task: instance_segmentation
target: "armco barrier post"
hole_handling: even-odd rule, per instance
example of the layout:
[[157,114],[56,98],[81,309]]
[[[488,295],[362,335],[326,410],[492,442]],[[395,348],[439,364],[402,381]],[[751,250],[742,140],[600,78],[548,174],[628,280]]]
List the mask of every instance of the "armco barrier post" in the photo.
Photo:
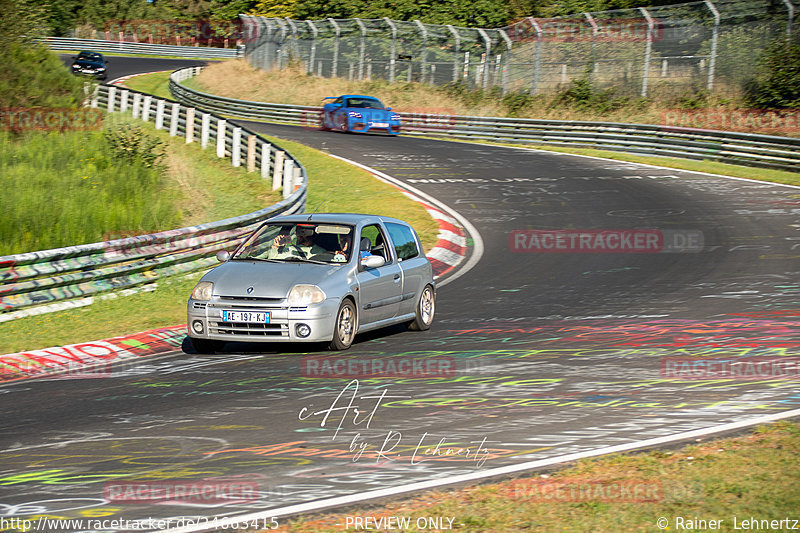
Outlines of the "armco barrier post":
[[107,110],[109,113],[114,111],[115,98],[117,89],[115,86],[110,86],[108,89],[108,97]]
[[159,98],[156,104],[156,109],[155,128],[159,130],[163,129],[164,125],[164,119],[165,101]]
[[202,117],[201,128],[201,146],[204,150],[206,148],[209,142],[210,132],[210,123],[211,115],[208,113],[203,113]]
[[242,127],[234,127],[232,135],[231,158],[231,163],[233,167],[241,167],[241,147]]
[[217,123],[216,147],[217,157],[220,158],[225,158],[225,149],[226,125],[226,120],[220,119]]
[[270,169],[271,149],[271,145],[267,143],[261,143],[261,175],[263,179],[269,178]]
[[132,117],[134,118],[138,118],[140,109],[141,99],[141,94],[137,92],[133,94]]
[[256,150],[257,152],[256,136],[251,134],[247,139],[247,172],[255,172],[256,168]]
[[150,112],[150,108],[152,100],[152,95],[146,95],[143,100],[142,109],[142,121],[149,121]]
[[273,177],[272,190],[274,191],[280,189],[282,182],[282,178],[284,159],[285,155],[283,151],[276,151],[273,172]]
[[282,193],[284,199],[288,198],[292,193],[292,184],[294,175],[293,164],[294,163],[291,159],[287,158],[284,160],[283,179],[283,189]]
[[127,109],[128,105],[128,96],[129,92],[127,89],[123,89],[120,93],[120,112],[124,113]]
[[178,130],[179,115],[180,109],[180,104],[174,102],[172,105],[170,123],[170,136],[177,136]]
[[186,113],[186,143],[189,144],[194,141],[194,130],[195,108],[187,108]]

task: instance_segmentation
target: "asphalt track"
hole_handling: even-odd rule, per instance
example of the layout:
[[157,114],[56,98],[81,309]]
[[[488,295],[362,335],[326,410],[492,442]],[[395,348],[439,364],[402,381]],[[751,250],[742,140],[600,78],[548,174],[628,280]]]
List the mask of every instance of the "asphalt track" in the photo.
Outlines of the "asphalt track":
[[[251,513],[420,482],[435,482],[529,462],[658,438],[791,411],[800,405],[800,388],[789,364],[800,356],[797,321],[800,310],[800,189],[611,161],[518,149],[400,137],[351,135],[286,126],[250,124],[262,132],[301,142],[375,168],[433,197],[463,215],[479,232],[485,249],[473,269],[439,288],[435,326],[423,334],[392,328],[360,337],[348,353],[286,351],[284,346],[234,344],[213,357],[176,352],[114,368],[104,379],[36,380],[4,385],[0,430],[0,515],[13,517],[158,519]],[[512,231],[529,230],[658,230],[671,241],[702,236],[702,247],[653,253],[555,252],[528,246],[524,252],[513,251]],[[238,481],[258,490],[237,501],[118,501],[140,483],[186,485],[190,481],[220,486]],[[714,361],[725,370],[722,359],[771,363],[740,374],[710,374],[707,364],[690,377],[671,358]],[[414,365],[426,375],[375,378],[358,374],[358,369],[376,362]],[[350,374],[327,374],[318,359],[351,361]]]

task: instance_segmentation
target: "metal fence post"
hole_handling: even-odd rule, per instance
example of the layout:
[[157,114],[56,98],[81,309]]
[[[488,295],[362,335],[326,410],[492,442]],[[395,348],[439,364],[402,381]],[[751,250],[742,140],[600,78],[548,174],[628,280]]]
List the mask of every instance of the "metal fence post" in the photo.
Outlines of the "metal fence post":
[[507,93],[508,87],[509,65],[509,61],[511,54],[512,46],[512,42],[504,30],[497,30],[498,32],[505,41],[507,46],[507,49],[503,63],[502,79],[501,84],[503,94]]
[[795,10],[794,5],[788,0],[783,0],[783,1],[787,8],[788,14],[787,27],[786,29],[787,37],[791,36]]
[[204,150],[206,148],[209,142],[210,132],[210,123],[211,115],[208,113],[203,113],[201,123],[201,146]]
[[117,88],[114,86],[110,86],[108,90],[107,100],[108,102],[107,106],[107,110],[109,113],[114,111],[115,97]]
[[392,37],[391,46],[391,56],[389,62],[389,80],[392,84],[395,80],[395,74],[397,55],[396,43],[397,35],[397,28],[393,21],[387,17],[384,17],[384,20],[390,28]]
[[425,75],[427,68],[427,43],[428,33],[427,29],[423,23],[419,20],[414,20],[414,22],[419,28],[422,33],[423,41],[421,59],[421,65],[420,82],[424,83],[425,79]]
[[160,130],[164,128],[165,105],[166,101],[162,99],[158,99],[156,106],[155,128]]
[[592,27],[592,36],[590,60],[591,61],[590,78],[589,76],[590,81],[594,81],[594,75],[596,67],[596,56],[595,52],[596,40],[598,32],[598,26],[596,22],[590,13],[582,13],[589,22]]
[[718,36],[720,21],[720,14],[714,5],[710,0],[704,0],[705,5],[707,6],[714,16],[714,25],[709,63],[709,68],[707,85],[707,89],[711,91],[714,81],[714,74],[717,52]]
[[231,163],[233,167],[240,167],[241,163],[242,127],[234,127],[232,134],[231,159]]
[[653,37],[654,21],[647,10],[643,7],[639,7],[640,12],[642,13],[647,21],[648,25],[643,71],[641,91],[641,96],[646,98],[648,88],[649,68],[651,59],[652,41]]
[[332,70],[331,77],[336,77],[338,74],[338,65],[339,55],[340,41],[341,31],[340,27],[336,21],[332,18],[327,19],[333,27],[335,32],[334,49],[332,64]]
[[531,93],[534,95],[538,93],[538,85],[540,77],[541,57],[541,44],[543,33],[542,29],[537,20],[533,17],[528,17],[527,19],[531,24],[537,34],[536,40],[534,57],[533,78],[531,86]]
[[355,18],[355,21],[359,27],[361,32],[360,44],[359,48],[358,71],[358,80],[360,81],[364,79],[365,47],[366,45],[366,27],[363,22],[360,18]]
[[[485,44],[485,53],[482,57],[481,62],[481,74],[483,77],[482,83],[484,91],[488,89],[488,85],[489,79],[487,62],[491,54],[491,41],[487,34],[485,30],[479,28],[478,31],[484,40]],[[480,78],[478,78],[478,83],[480,83]]]
[[194,121],[196,110],[195,108],[187,108],[186,113],[186,143],[188,144],[194,142]]
[[459,66],[460,40],[460,35],[456,29],[453,25],[448,25],[446,26],[453,35],[455,39],[455,46],[453,60],[453,82],[457,82],[459,77]]
[[308,25],[311,29],[313,38],[310,48],[308,65],[307,72],[313,74],[314,70],[314,66],[316,57],[316,50],[318,35],[318,30],[314,24],[310,21],[306,21]]

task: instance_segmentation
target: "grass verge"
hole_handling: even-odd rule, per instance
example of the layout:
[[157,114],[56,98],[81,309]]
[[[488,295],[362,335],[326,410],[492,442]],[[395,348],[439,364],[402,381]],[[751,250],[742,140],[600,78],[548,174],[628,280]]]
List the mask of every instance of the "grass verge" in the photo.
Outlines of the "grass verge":
[[795,467],[797,451],[800,447],[800,425],[783,421],[767,426],[760,426],[743,436],[709,441],[672,451],[660,450],[629,455],[612,455],[580,461],[574,466],[551,474],[522,478],[495,484],[477,485],[458,490],[428,492],[423,495],[378,506],[365,506],[342,513],[306,517],[283,525],[275,531],[316,532],[362,531],[367,528],[354,527],[356,518],[377,520],[389,517],[408,519],[411,527],[401,529],[408,532],[425,531],[423,527],[414,527],[430,518],[453,519],[452,529],[467,532],[541,531],[546,532],[579,531],[724,531],[791,530],[791,522],[773,526],[754,525],[752,520],[798,520],[800,471]]

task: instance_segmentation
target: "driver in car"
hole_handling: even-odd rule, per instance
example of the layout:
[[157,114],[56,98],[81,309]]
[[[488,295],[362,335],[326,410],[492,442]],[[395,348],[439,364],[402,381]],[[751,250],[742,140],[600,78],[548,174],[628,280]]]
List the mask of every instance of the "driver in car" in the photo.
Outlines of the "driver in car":
[[298,239],[298,244],[297,246],[307,259],[314,256],[328,252],[329,251],[314,242],[314,229],[306,227],[298,227],[297,231]]
[[267,253],[267,259],[283,259],[291,257],[296,257],[305,258],[305,254],[300,249],[293,241],[290,228],[283,228],[280,232],[273,240],[272,244]]

